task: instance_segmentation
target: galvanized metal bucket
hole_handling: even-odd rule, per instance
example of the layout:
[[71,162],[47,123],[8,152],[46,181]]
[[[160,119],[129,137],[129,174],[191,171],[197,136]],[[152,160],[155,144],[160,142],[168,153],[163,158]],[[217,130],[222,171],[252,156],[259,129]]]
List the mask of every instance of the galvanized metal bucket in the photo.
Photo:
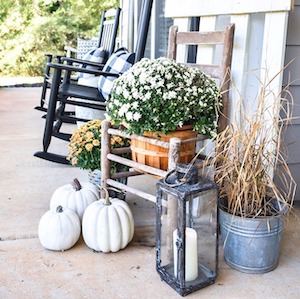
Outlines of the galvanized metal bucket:
[[265,217],[259,219],[243,218],[230,214],[219,208],[219,217],[221,233],[223,241],[224,254],[224,258],[227,264],[233,268],[241,272],[257,274],[260,273],[265,273],[274,270],[278,265],[282,234],[284,223],[284,215]]

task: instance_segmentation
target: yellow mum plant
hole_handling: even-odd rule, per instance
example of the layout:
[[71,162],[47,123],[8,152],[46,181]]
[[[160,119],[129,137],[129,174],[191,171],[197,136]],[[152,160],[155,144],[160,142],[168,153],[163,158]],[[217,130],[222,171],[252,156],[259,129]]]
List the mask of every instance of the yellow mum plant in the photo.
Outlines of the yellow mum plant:
[[[101,120],[92,120],[82,125],[78,130],[74,131],[70,139],[69,148],[69,154],[67,158],[71,163],[74,166],[92,171],[96,169],[100,169],[101,161]],[[111,141],[112,147],[115,148],[126,147],[130,145],[130,140],[119,136],[112,136]],[[118,163],[111,161],[111,169],[113,173],[116,172]],[[123,157],[126,157],[131,154],[122,154]]]

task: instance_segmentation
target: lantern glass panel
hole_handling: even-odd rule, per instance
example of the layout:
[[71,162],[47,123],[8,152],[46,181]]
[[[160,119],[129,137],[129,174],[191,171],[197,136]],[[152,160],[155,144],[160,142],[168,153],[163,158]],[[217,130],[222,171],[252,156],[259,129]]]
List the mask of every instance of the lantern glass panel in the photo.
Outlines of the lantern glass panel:
[[195,230],[197,234],[197,244],[198,262],[201,267],[205,269],[206,268],[211,271],[216,272],[217,264],[216,256],[217,244],[217,198],[218,194],[216,189],[211,189],[209,190],[200,192],[200,193],[190,196],[186,202],[186,227],[189,227]]
[[179,200],[180,195],[176,196],[163,191],[162,194],[162,206],[160,218],[161,223],[160,242],[160,265],[164,270],[166,274],[172,276],[174,280],[178,280],[179,276],[177,275],[178,267],[178,248],[184,243],[181,236],[179,236],[178,231],[179,227],[184,227],[185,231],[185,282],[187,287],[195,285],[204,284],[216,277],[217,267],[217,261],[216,257],[217,253],[217,198],[218,194],[216,189],[209,189],[209,190],[193,193],[186,196],[183,200]]
[[[162,202],[161,225],[161,242],[160,246],[161,260],[161,266],[165,268],[170,275],[174,276],[174,260],[173,237],[173,233],[177,228],[178,214],[177,212],[178,208],[178,204],[177,199],[170,195],[163,192],[162,197]],[[172,211],[173,208],[173,213]]]

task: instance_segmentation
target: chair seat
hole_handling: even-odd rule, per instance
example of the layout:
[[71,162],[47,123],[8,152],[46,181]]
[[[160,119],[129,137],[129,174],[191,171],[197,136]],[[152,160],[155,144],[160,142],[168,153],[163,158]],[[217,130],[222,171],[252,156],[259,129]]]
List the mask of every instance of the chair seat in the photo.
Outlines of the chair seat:
[[103,102],[104,104],[105,100],[101,93],[99,93],[97,88],[82,85],[72,84],[62,84],[59,91],[65,96],[70,97],[82,98],[83,99],[96,101]]

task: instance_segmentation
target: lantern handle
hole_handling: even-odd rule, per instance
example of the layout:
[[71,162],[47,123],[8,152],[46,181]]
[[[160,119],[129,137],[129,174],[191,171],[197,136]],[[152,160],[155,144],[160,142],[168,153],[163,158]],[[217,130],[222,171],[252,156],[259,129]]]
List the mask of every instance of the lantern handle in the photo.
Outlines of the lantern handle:
[[178,175],[176,175],[178,170],[174,169],[170,171],[169,171],[163,179],[164,184],[165,184],[172,187],[176,187],[181,185],[185,182],[179,180]]
[[[179,165],[177,165],[175,169],[172,170],[167,173],[163,180],[166,185],[173,187],[177,187],[182,185],[186,183],[195,183],[193,180],[194,178],[192,174],[195,170],[195,166],[193,164],[189,164],[186,166],[188,167],[183,170],[183,167]],[[184,173],[183,177],[179,178],[179,173]]]

